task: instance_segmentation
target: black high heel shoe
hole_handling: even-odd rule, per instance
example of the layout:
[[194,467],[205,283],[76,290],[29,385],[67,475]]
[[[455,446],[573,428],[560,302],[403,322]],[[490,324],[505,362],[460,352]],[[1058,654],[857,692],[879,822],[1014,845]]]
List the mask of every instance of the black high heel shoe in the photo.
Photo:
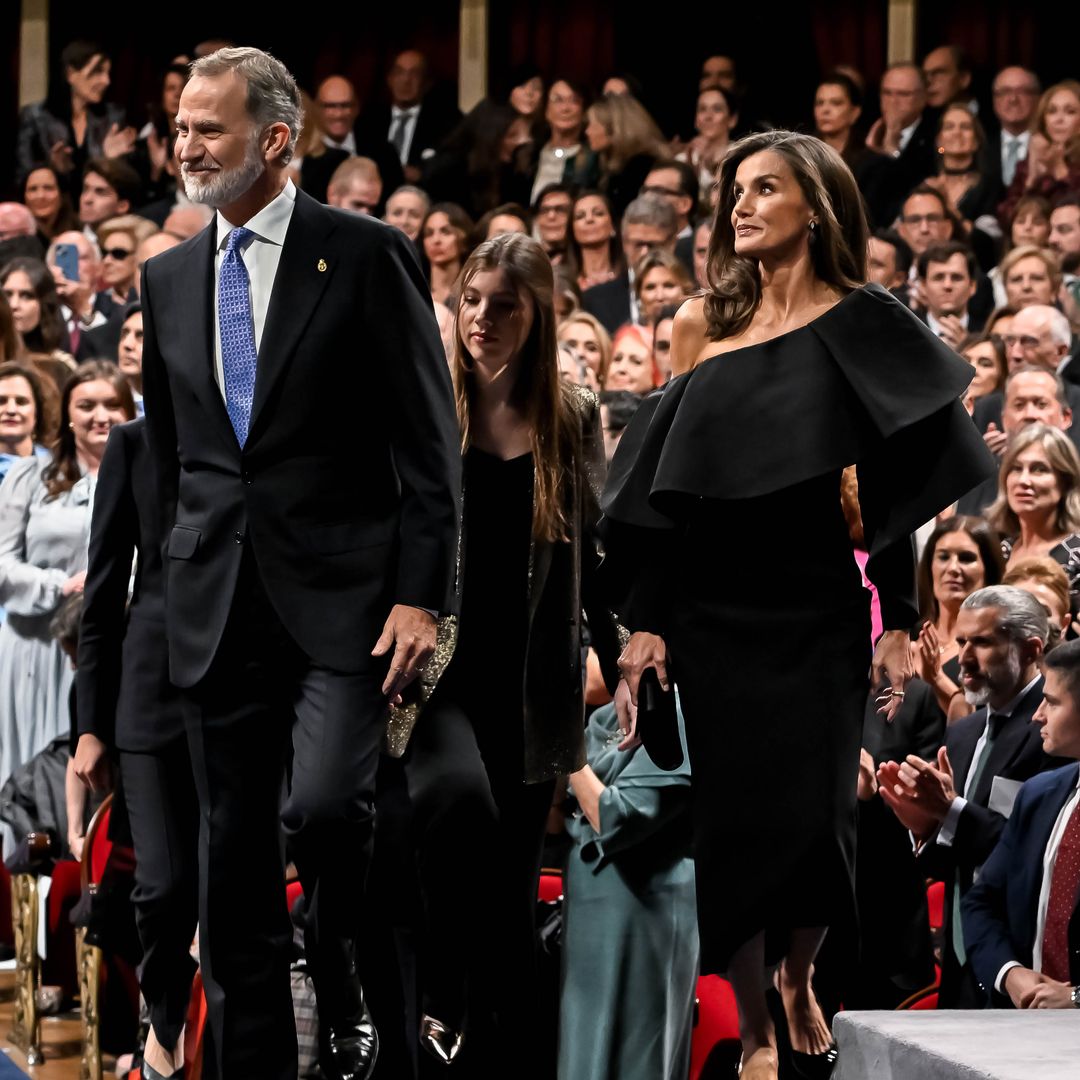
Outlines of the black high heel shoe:
[[446,1065],[451,1065],[461,1052],[465,1037],[463,1032],[455,1031],[441,1021],[425,1013],[421,1018],[419,1036],[421,1045],[432,1056]]
[[780,991],[775,986],[766,991],[766,1000],[774,1023],[780,1067],[780,1080],[786,1080],[793,1075],[803,1080],[829,1080],[838,1061],[838,1048],[836,1042],[832,1043],[828,1050],[820,1054],[808,1054],[793,1050],[791,1043],[786,1013]]

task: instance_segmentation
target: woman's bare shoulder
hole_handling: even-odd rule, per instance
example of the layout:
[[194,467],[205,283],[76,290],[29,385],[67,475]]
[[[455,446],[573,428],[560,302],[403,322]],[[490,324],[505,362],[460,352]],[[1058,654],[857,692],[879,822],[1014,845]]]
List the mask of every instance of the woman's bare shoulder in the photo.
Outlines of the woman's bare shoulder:
[[679,308],[672,327],[672,374],[677,375],[689,370],[696,365],[702,352],[710,343],[708,323],[705,312],[704,296],[699,295],[687,299]]

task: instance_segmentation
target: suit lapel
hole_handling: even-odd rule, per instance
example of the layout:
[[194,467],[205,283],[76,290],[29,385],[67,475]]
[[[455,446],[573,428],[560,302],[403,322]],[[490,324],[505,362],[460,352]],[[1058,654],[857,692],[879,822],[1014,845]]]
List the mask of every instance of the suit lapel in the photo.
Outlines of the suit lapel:
[[975,791],[971,792],[971,797],[982,806],[988,805],[993,778],[998,775],[1006,775],[1034,734],[1030,721],[1042,695],[1043,681],[1041,677],[1018,705],[992,745]]
[[216,427],[231,449],[237,449],[236,438],[215,376],[213,350],[215,315],[213,308],[215,276],[215,260],[216,226],[213,222],[196,237],[188,253],[182,287],[188,290],[187,305],[191,312],[191,326],[202,330],[190,342],[191,361],[187,372],[197,396],[206,414],[212,417]]
[[981,726],[973,724],[963,734],[957,733],[954,737],[957,743],[955,752],[949,752],[952,759],[957,792],[962,792],[967,784],[967,780],[973,760],[975,747],[985,728],[987,713],[986,706],[980,708],[982,722]]
[[327,239],[334,227],[332,216],[302,191],[297,191],[295,205],[283,246],[270,300],[259,352],[248,443],[257,435],[262,412],[289,362],[306,327],[336,268],[335,252],[330,250]]

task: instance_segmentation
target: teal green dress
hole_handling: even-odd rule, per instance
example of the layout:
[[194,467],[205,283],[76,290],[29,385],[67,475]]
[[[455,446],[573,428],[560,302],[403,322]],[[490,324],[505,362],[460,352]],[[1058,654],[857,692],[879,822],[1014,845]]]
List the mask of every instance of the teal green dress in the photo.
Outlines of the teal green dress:
[[616,749],[621,738],[612,704],[595,711],[586,730],[587,759],[605,788],[600,800],[600,832],[594,831],[583,814],[576,814],[567,826],[575,842],[568,864],[565,891],[562,985],[559,1038],[559,1080],[683,1080],[688,1074],[699,951],[693,861],[691,857],[690,774],[683,734],[684,766],[670,774],[655,767],[642,747],[627,753]]

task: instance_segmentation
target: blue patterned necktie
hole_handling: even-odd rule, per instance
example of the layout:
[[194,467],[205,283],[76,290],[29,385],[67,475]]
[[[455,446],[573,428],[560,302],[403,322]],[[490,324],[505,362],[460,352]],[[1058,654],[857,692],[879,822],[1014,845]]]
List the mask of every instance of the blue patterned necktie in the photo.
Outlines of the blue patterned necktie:
[[257,365],[257,355],[251,306],[249,277],[239,249],[252,232],[244,227],[236,227],[229,235],[225,255],[220,268],[218,306],[219,326],[226,408],[239,444],[243,448],[248,435]]

